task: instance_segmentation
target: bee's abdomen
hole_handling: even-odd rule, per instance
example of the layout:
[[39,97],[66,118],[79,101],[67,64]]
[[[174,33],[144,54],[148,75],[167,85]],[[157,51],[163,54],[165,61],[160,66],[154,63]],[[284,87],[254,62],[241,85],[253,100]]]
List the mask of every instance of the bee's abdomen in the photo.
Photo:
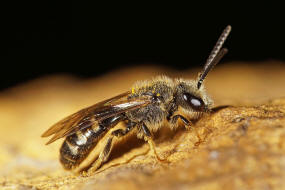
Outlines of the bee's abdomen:
[[105,134],[106,129],[105,129],[99,125],[94,131],[91,127],[90,127],[85,130],[67,137],[63,143],[60,150],[60,160],[63,165],[65,169],[71,169],[76,166],[80,164],[82,161],[90,152],[96,145],[101,136]]
[[106,119],[102,121],[95,127],[88,127],[82,130],[77,132],[74,134],[67,137],[63,143],[60,149],[60,161],[65,169],[69,170],[72,169],[80,164],[88,155],[93,149],[96,145],[99,140],[105,135],[109,128],[115,125],[124,118],[123,117],[122,115],[118,115],[120,116],[115,116],[111,118]]

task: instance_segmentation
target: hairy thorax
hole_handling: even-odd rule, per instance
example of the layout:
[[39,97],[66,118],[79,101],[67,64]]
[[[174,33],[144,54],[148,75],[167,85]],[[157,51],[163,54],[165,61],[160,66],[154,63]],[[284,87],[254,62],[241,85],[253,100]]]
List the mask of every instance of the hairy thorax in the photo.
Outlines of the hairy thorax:
[[[158,130],[164,123],[168,114],[169,105],[173,98],[174,83],[172,79],[164,76],[160,76],[151,80],[145,81],[140,81],[133,85],[132,90],[131,88],[132,93],[129,97],[130,99],[145,96],[151,96],[153,102],[145,107],[131,111],[126,113],[127,117],[132,121],[138,123],[144,123],[149,129],[149,130],[154,132]],[[138,136],[140,137],[142,134],[139,133]]]

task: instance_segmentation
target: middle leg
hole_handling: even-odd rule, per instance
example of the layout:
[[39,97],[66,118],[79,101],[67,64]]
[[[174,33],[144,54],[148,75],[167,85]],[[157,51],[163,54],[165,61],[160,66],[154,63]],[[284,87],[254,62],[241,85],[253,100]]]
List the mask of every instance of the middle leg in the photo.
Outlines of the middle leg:
[[155,144],[152,138],[152,136],[147,126],[143,123],[142,122],[141,127],[142,128],[144,135],[145,133],[144,140],[147,141],[150,147],[150,149],[152,153],[156,158],[159,161],[165,161],[166,159],[160,157],[157,152],[155,146]]

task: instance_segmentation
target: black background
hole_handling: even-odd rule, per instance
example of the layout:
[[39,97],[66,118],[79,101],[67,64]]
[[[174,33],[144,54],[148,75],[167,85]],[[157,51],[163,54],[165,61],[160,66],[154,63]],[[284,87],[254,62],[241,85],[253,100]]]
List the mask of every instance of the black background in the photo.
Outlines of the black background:
[[231,24],[233,29],[225,45],[230,51],[222,61],[255,61],[278,60],[285,61],[285,36],[283,12],[276,9],[279,5],[275,5],[271,8],[266,5],[264,9],[254,6],[245,11],[245,4],[240,8],[234,5],[224,8],[218,3],[207,8],[190,5],[163,5],[141,4],[137,5],[125,4],[98,5],[76,1],[67,3],[49,2],[45,3],[33,2],[29,4],[25,2],[8,5],[9,9],[4,15],[3,28],[7,31],[3,37],[6,41],[1,62],[0,80],[1,82],[0,89],[4,89],[44,75],[59,73],[67,73],[82,77],[94,77],[119,68],[145,64],[155,64],[168,66],[175,69],[188,69],[195,66],[201,66],[205,61],[208,55],[225,26]]

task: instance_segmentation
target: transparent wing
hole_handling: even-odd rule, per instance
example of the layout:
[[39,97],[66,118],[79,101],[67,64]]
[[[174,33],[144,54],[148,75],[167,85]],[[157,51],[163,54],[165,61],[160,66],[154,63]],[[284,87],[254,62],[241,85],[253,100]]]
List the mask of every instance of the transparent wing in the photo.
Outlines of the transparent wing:
[[148,105],[151,101],[149,96],[137,98],[128,99],[128,95],[130,95],[130,92],[127,92],[114,97],[103,101],[89,107],[83,109],[67,117],[50,127],[47,131],[42,134],[42,137],[47,137],[53,135],[53,137],[45,144],[49,144],[59,139],[60,138],[74,134],[77,131],[89,127],[93,125],[97,122],[116,115]]

